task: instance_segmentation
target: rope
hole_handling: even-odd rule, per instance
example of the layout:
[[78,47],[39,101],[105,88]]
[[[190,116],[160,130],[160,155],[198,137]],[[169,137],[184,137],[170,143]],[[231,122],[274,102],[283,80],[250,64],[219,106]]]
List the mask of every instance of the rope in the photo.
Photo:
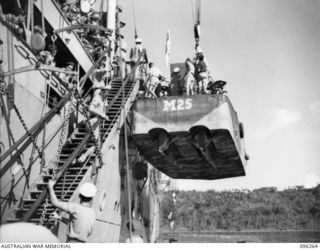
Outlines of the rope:
[[31,34],[33,37],[34,33],[34,11],[33,0],[29,0],[30,5],[30,9],[31,25]]
[[197,7],[196,5],[197,9],[197,24],[200,24],[200,14],[201,4],[201,0],[197,0]]
[[190,0],[192,12],[193,24],[194,26],[195,24],[195,18],[193,4],[193,0]]
[[[43,133],[42,142],[42,155],[40,165],[40,173],[42,173],[45,166],[45,146],[46,130],[46,120],[44,123]],[[50,79],[49,79],[51,82],[52,78],[52,72],[50,72]],[[42,116],[43,114],[43,112],[45,108],[45,104],[44,103],[42,111]]]
[[35,148],[38,152],[38,154],[43,158],[42,153],[40,149],[36,143],[35,139],[34,138],[27,127],[26,124],[19,111],[13,100],[13,99],[7,90],[2,90],[1,94],[6,95],[10,103],[13,107],[19,119],[27,134],[31,140]]
[[134,22],[135,34],[135,39],[138,37],[137,32],[136,20],[135,16],[134,1],[132,0],[132,2],[131,0],[132,4],[133,18]]
[[[26,26],[28,27],[26,27],[28,31],[30,29],[31,15],[30,8],[30,4],[31,0],[29,0],[27,6],[27,25]],[[28,37],[27,40],[28,42]]]
[[45,37],[45,27],[44,12],[44,5],[43,0],[41,0],[41,15],[42,29],[42,34],[44,40]]
[[201,12],[201,0],[199,0],[199,21],[198,19],[199,23],[200,25]]
[[100,4],[100,10],[98,22],[100,26],[101,23],[103,11],[104,1],[102,0]]
[[[127,124],[126,119],[125,112],[123,112],[124,126],[124,132],[125,150],[126,170],[127,174],[126,177],[128,190],[127,188],[128,207],[129,223],[129,234],[130,242],[132,242],[132,228],[131,209],[131,188],[130,184],[129,165],[128,146]],[[123,86],[122,91],[122,109],[120,110],[124,110],[125,108],[125,89]],[[120,64],[120,69],[121,85],[123,85],[123,78],[121,65]],[[123,51],[122,50],[122,46],[121,48],[122,43],[120,41],[120,51]],[[121,56],[121,52],[120,53],[120,58]],[[120,60],[122,59],[121,57]]]

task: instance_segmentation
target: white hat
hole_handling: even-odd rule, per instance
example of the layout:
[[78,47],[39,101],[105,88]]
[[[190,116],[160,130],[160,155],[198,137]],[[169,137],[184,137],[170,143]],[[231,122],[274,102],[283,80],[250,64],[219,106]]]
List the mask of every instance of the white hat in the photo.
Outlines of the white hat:
[[89,198],[91,198],[95,196],[97,190],[95,185],[92,183],[87,182],[85,183],[80,187],[79,192],[82,196]]
[[180,68],[179,67],[175,67],[173,70],[173,72],[178,73],[176,72],[180,72]]
[[135,41],[137,43],[142,43],[142,39],[140,38],[136,38]]

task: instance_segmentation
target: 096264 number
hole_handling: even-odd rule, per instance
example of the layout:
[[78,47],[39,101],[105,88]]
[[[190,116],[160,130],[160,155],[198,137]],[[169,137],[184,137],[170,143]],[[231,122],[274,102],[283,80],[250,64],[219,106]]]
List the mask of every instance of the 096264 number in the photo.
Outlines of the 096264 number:
[[311,249],[318,248],[318,245],[315,243],[302,243],[301,245],[300,243],[300,248],[309,249],[310,249],[313,248]]

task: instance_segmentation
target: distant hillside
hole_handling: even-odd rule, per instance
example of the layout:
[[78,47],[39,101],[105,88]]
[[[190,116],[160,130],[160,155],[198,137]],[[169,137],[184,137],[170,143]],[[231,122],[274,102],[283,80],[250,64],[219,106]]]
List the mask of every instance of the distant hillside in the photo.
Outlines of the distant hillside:
[[174,206],[172,199],[172,192],[165,192],[162,196],[162,229],[168,229],[169,220],[168,215],[172,211],[176,228],[191,230],[261,230],[265,229],[286,230],[320,230],[320,184],[312,189],[306,189],[301,186],[278,192],[276,188],[262,188],[251,191],[247,190],[240,190],[216,192],[212,190],[204,192],[196,191],[176,191],[176,202]]

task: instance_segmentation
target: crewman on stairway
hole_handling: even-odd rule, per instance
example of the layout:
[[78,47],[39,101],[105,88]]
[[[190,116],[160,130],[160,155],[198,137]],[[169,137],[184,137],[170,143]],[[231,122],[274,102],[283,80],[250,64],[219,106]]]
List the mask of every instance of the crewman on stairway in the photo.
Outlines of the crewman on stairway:
[[[95,195],[97,190],[95,185],[91,183],[87,182],[82,185],[79,189],[79,193],[80,203],[66,202],[59,201],[56,196],[54,189],[55,182],[49,179],[48,186],[50,198],[52,205],[60,209],[69,214],[69,225],[67,237],[67,242],[72,243],[86,243],[93,230],[96,217],[94,209],[91,207],[93,198]],[[54,213],[53,218],[59,219],[63,221],[63,218],[58,215],[59,214]]]
[[121,70],[121,75],[124,79],[127,73],[126,67],[127,55],[127,51],[128,47],[123,35],[118,33],[116,41],[116,60],[120,70]]
[[108,81],[108,78],[110,78],[110,72],[106,66],[105,65],[106,62],[102,61],[99,66],[94,71],[92,75],[93,83],[94,96],[99,95],[99,94],[101,91],[101,87],[104,87]]
[[[90,118],[89,123],[90,121],[91,126],[95,124],[97,122],[98,118],[106,119],[108,122],[109,118],[106,114],[106,109],[108,105],[107,97],[111,88],[111,85],[105,85],[107,86],[102,85],[104,86],[97,86],[100,91],[99,93],[94,95],[92,100],[89,106]],[[80,163],[86,162],[85,161],[89,155],[91,155],[94,151],[94,146],[92,146],[76,160]],[[94,136],[98,141],[98,142],[99,147],[101,143],[100,140],[100,126],[99,126],[93,131]]]

